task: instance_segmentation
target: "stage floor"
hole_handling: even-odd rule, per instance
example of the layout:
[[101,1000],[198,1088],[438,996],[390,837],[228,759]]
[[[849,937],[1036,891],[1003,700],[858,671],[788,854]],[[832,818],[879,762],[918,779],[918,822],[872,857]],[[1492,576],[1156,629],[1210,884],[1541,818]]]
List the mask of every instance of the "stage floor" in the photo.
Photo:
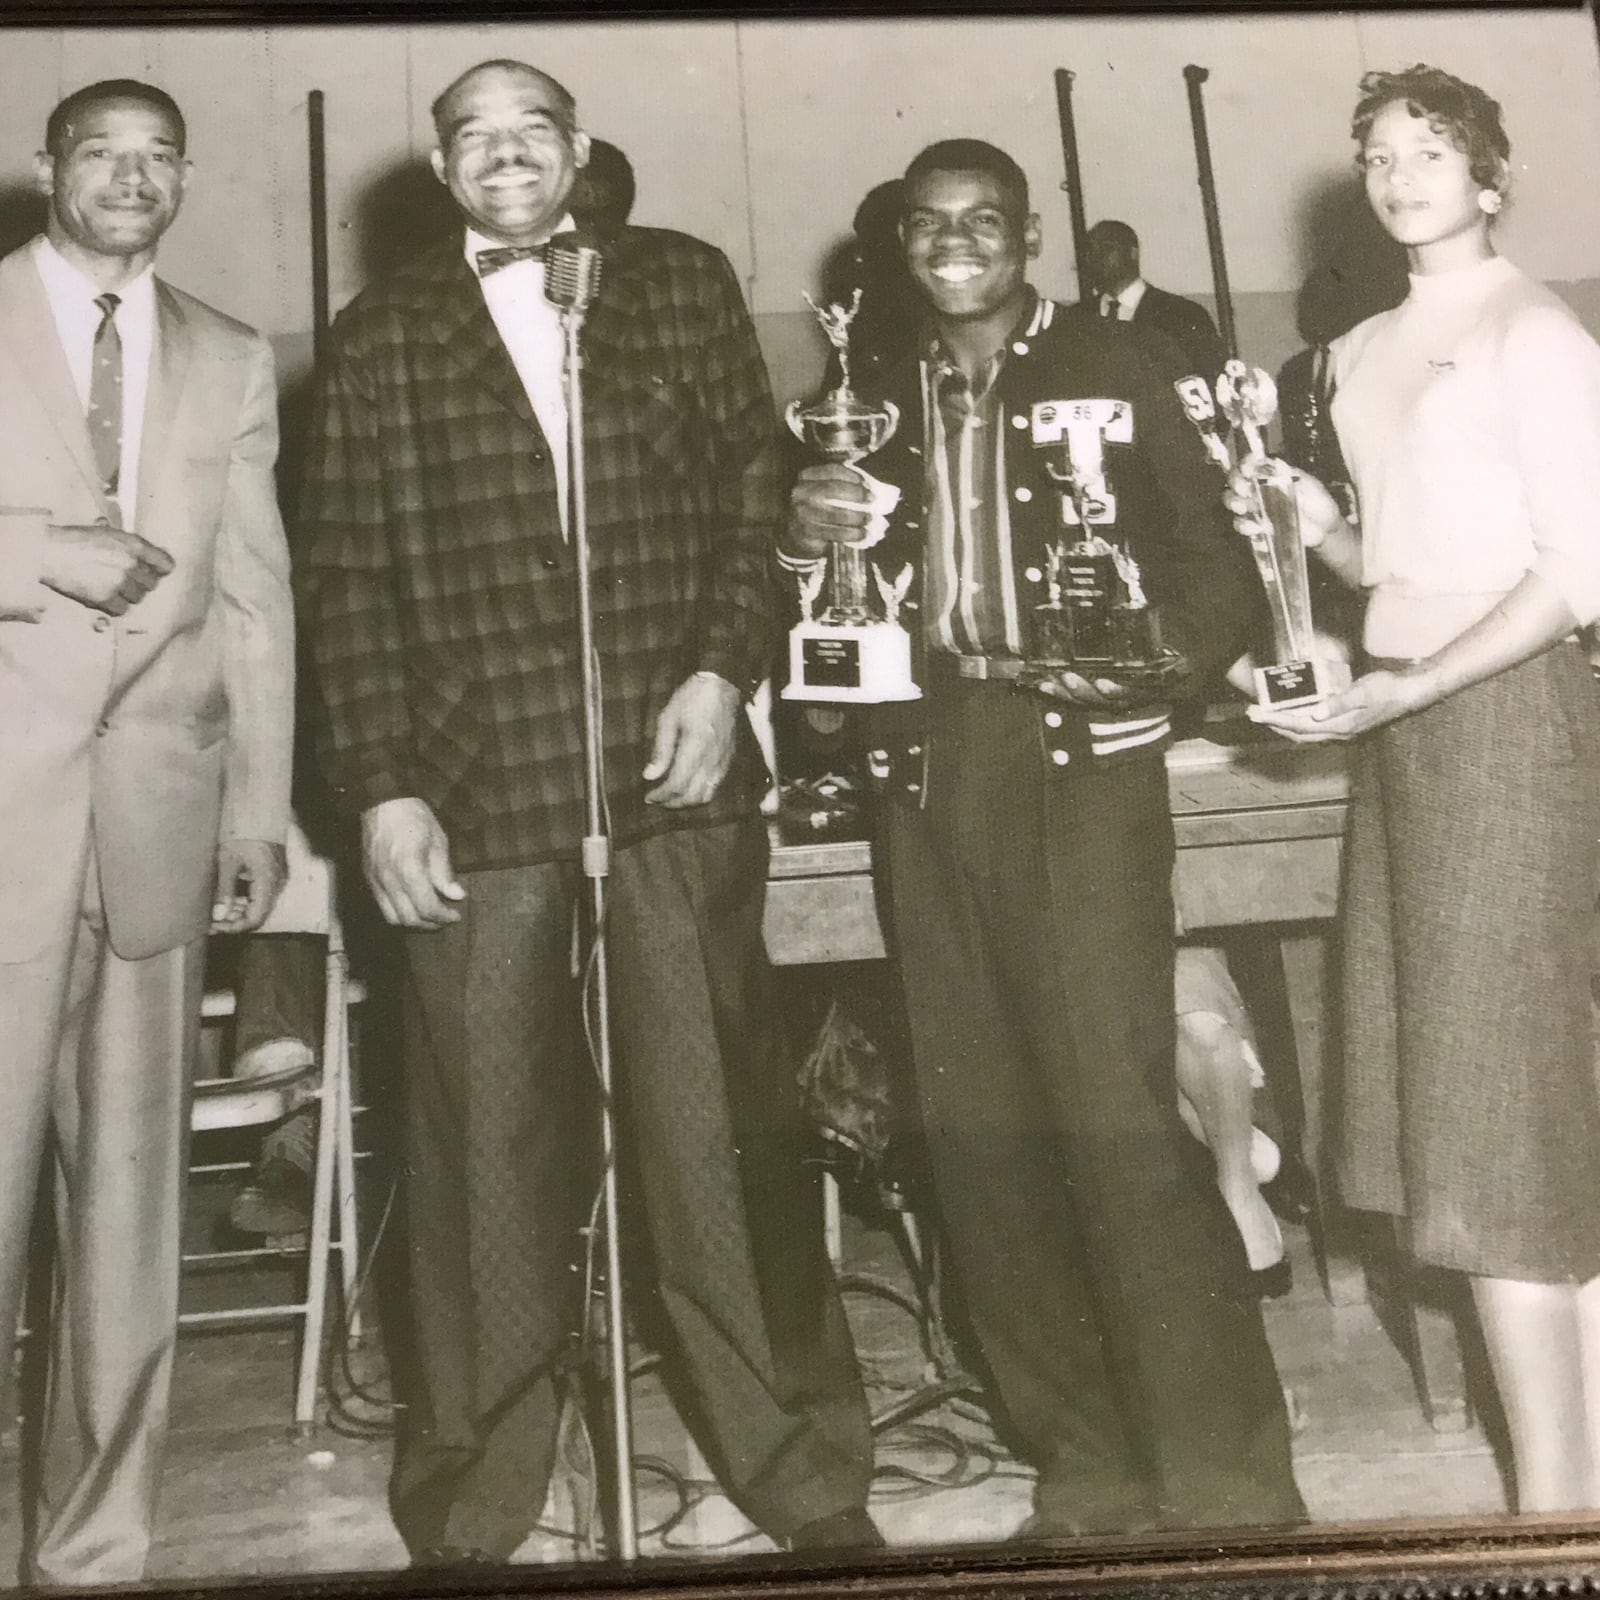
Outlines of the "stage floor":
[[[324,1425],[312,1440],[297,1439],[289,1425],[294,1339],[288,1330],[186,1333],[181,1341],[161,1519],[149,1574],[152,1579],[199,1579],[398,1568],[406,1558],[385,1511],[388,1441],[345,1437]],[[1437,1435],[1425,1420],[1407,1367],[1370,1306],[1331,1307],[1322,1293],[1304,1229],[1286,1228],[1294,1271],[1291,1292],[1266,1304],[1268,1331],[1298,1424],[1295,1450],[1299,1482],[1312,1515],[1318,1522],[1426,1521],[1501,1514],[1506,1506],[1493,1452],[1481,1426]],[[871,1507],[892,1546],[988,1544],[1006,1540],[1028,1513],[1027,1471],[996,1449],[982,1414],[957,1401],[879,1437],[880,1478]],[[713,1559],[772,1550],[714,1493],[663,1532],[679,1508],[678,1493],[652,1468],[639,1474],[643,1554]],[[846,1299],[876,1412],[917,1386],[927,1368],[916,1321],[884,1298],[852,1291]],[[656,1375],[636,1381],[637,1451],[692,1477],[701,1471]],[[891,1232],[846,1210],[842,1270],[880,1278],[904,1290],[910,1283]],[[565,1562],[579,1558],[573,1540],[553,1535],[531,1539],[519,1554],[528,1561]],[[386,1387],[380,1340],[352,1355],[353,1376],[377,1392]],[[14,1573],[18,1531],[12,1494],[0,1520],[0,1571]],[[558,1484],[548,1516],[571,1527],[572,1497],[584,1494],[581,1480]],[[15,1439],[7,1438],[6,1483],[15,1485]],[[352,1408],[372,1418],[376,1410],[352,1401]]]

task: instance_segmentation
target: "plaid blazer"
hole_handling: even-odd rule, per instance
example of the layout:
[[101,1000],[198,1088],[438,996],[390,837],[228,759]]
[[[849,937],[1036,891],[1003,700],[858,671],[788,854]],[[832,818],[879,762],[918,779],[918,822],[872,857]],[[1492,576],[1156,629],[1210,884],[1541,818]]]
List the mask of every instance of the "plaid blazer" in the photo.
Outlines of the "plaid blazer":
[[[402,795],[427,800],[451,838],[453,864],[467,870],[526,864],[575,854],[583,830],[581,694],[573,556],[561,533],[551,453],[456,236],[363,293],[337,319],[308,457],[296,578],[319,700],[318,750],[337,797],[353,812]],[[767,775],[745,717],[729,777],[710,804],[686,813],[645,806],[641,778],[660,708],[689,673],[711,669],[750,692],[769,669],[777,627],[768,552],[780,509],[774,409],[762,358],[731,267],[719,250],[674,232],[625,227],[610,242],[600,291],[583,328],[586,480],[598,653],[602,667],[606,785],[612,835],[620,844],[664,828],[721,822],[756,805]]]

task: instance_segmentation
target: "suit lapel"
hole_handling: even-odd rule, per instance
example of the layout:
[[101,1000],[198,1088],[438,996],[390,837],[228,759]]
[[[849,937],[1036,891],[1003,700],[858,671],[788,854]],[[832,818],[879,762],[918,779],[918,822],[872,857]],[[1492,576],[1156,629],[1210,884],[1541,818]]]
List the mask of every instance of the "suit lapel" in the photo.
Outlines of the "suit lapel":
[[484,389],[536,431],[538,426],[526,393],[473,274],[457,242],[449,257],[443,258],[424,282],[424,323],[432,339],[471,382]]
[[88,435],[85,417],[58,335],[54,315],[27,246],[0,261],[0,320],[6,341],[15,352],[21,375],[39,397],[41,411],[60,434],[74,463],[109,518],[111,509],[103,494]]
[[151,511],[165,465],[178,454],[171,447],[175,419],[191,357],[193,335],[178,300],[165,283],[156,280],[156,328],[140,448],[139,485],[135,527],[156,527]]

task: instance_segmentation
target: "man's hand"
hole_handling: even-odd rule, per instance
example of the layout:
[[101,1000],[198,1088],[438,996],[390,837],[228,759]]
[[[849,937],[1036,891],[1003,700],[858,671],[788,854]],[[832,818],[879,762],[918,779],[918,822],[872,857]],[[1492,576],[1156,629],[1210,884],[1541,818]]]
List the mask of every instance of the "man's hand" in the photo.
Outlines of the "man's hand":
[[858,473],[844,465],[830,463],[811,466],[799,473],[791,492],[790,519],[782,543],[789,554],[804,558],[816,558],[826,553],[830,545],[838,542],[857,543],[866,536],[870,517],[869,490]]
[[429,806],[421,799],[410,797],[382,802],[362,814],[362,840],[364,873],[384,918],[392,925],[420,930],[437,929],[459,921],[461,913],[453,906],[467,895],[451,869],[448,839]]
[[89,525],[46,525],[43,569],[39,577],[47,587],[89,608],[117,616],[136,604],[175,566],[171,555],[131,531],[100,523]]
[[1248,708],[1248,716],[1292,741],[1302,743],[1344,741],[1422,709],[1441,697],[1434,676],[1426,665],[1408,671],[1376,670],[1361,677],[1348,687],[1315,704],[1279,710],[1255,705]]
[[658,718],[650,758],[641,776],[655,786],[644,795],[647,803],[675,809],[703,805],[711,800],[723,781],[733,756],[736,721],[741,701],[740,691],[731,683],[707,672],[688,677],[673,694]]
[[1063,670],[1058,675],[1039,680],[1036,687],[1046,695],[1089,708],[1113,710],[1125,707],[1149,695],[1102,676],[1090,680],[1073,671]]
[[215,898],[212,909],[211,932],[237,934],[254,932],[267,919],[287,879],[287,860],[284,845],[259,840],[229,839],[218,844]]

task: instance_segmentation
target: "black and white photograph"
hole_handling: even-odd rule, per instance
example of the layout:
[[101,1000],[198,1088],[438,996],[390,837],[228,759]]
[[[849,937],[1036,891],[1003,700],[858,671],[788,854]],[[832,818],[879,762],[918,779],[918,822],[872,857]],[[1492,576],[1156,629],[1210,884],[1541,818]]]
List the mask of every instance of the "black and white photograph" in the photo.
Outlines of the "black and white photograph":
[[378,1573],[403,1592],[802,1582],[916,1593],[919,1573],[1197,1573],[1252,1562],[1266,1593],[1389,1541],[1459,1575],[1474,1548],[1600,1573],[1600,29],[1589,7],[1392,9],[238,22],[8,19],[0,29],[0,1319],[0,1588],[293,1587]]

